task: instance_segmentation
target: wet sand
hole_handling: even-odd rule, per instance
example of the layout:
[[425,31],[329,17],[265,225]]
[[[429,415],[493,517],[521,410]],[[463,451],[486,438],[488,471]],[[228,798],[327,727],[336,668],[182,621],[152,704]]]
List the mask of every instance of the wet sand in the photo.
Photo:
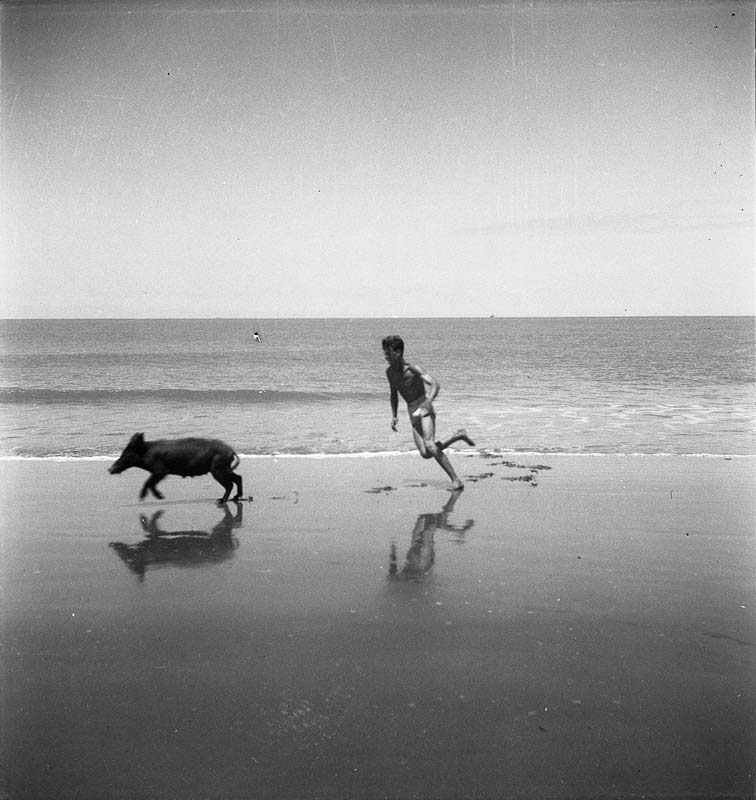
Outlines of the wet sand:
[[106,462],[2,462],[3,748],[5,775],[0,797],[90,800],[277,798],[500,798],[753,797],[756,758],[756,621],[754,589],[754,460],[748,459],[652,457],[498,457],[457,453],[451,457],[468,486],[452,496],[438,467],[415,456],[243,460],[240,470],[255,501],[218,508],[211,501],[220,494],[211,478],[165,480],[165,501],[137,502],[143,471],[109,476]]

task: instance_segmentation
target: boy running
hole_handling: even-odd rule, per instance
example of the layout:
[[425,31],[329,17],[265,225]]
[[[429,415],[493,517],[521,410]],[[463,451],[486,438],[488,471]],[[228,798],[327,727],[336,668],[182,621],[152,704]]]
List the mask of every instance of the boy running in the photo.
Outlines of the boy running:
[[452,480],[452,490],[461,490],[463,486],[444,451],[454,442],[461,440],[474,447],[474,442],[468,437],[465,430],[461,429],[444,442],[435,442],[435,411],[432,404],[441,387],[433,377],[405,361],[403,356],[404,348],[403,340],[397,336],[388,336],[381,341],[385,357],[389,364],[386,374],[390,387],[390,399],[392,414],[391,428],[397,431],[398,394],[406,401],[415,443],[422,457],[426,459],[434,458]]

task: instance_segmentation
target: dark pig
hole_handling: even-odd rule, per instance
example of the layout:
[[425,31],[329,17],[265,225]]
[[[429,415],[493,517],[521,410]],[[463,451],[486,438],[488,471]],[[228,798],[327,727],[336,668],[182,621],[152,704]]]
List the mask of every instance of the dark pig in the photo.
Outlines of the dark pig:
[[218,500],[219,505],[226,502],[235,484],[237,491],[234,500],[242,500],[242,478],[232,471],[239,465],[239,458],[231,447],[222,441],[198,438],[146,441],[143,433],[136,433],[132,437],[119,458],[109,469],[110,474],[118,474],[132,467],[137,467],[152,473],[141,489],[139,497],[143,500],[149,491],[162,500],[163,496],[157,489],[157,484],[169,474],[192,477],[210,473],[225,489],[225,495]]

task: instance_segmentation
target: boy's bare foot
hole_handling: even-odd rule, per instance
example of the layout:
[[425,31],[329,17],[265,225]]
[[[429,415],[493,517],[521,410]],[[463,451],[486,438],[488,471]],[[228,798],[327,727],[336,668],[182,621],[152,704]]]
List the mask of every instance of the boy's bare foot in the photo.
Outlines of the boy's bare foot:
[[465,441],[469,446],[474,447],[475,445],[474,441],[470,439],[467,434],[465,429],[460,429],[456,435],[461,440]]

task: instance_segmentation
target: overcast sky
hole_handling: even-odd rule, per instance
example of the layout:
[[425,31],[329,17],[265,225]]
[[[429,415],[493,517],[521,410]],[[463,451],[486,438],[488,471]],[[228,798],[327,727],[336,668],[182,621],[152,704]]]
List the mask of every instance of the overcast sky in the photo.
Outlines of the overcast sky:
[[754,160],[753,3],[710,0],[462,3],[439,2],[353,3],[202,1],[13,3],[2,9],[2,317],[566,316],[754,313]]

